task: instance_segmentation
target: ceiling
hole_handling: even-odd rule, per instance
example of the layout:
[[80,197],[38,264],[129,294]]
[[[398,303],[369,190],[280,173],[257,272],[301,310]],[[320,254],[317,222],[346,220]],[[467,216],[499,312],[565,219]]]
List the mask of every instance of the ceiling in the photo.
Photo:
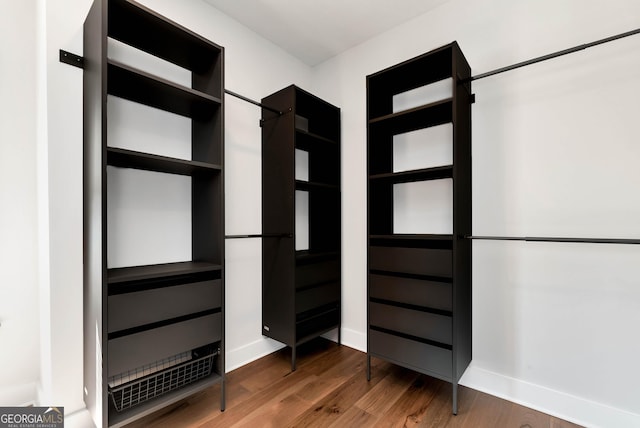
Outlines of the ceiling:
[[394,27],[428,11],[450,0],[204,0],[208,3],[239,22],[282,48],[308,65],[314,66],[342,52]]

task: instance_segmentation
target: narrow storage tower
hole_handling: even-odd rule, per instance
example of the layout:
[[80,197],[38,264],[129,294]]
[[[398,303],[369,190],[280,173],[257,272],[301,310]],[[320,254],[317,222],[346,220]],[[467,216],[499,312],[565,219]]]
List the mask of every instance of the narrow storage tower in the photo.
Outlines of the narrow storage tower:
[[[262,104],[270,109],[262,108],[262,237],[263,262],[262,315],[263,321],[262,334],[285,344],[292,349],[291,369],[296,369],[296,346],[337,328],[340,343],[341,303],[341,207],[340,184],[340,109],[295,86],[290,86],[262,99]],[[274,113],[272,109],[283,114]]]
[[[86,404],[98,426],[122,426],[214,384],[221,384],[221,409],[224,410],[224,257],[223,48],[134,2],[126,0],[95,0],[84,23],[84,377]],[[113,236],[135,235],[138,228],[154,223],[160,218],[174,217],[175,211],[184,212],[186,236],[185,256],[159,263],[124,265],[108,259],[107,254],[113,254]],[[140,140],[161,140],[159,121],[148,123],[148,117],[169,117],[188,122],[192,133],[176,144],[186,147],[184,158],[140,149]],[[128,62],[114,60],[114,53],[124,50],[133,58],[145,58],[143,62],[158,65],[161,70],[182,68],[191,84],[178,83],[158,76],[154,68],[142,70]],[[124,141],[114,141],[114,135],[128,134],[117,129],[126,114],[116,109],[125,105],[145,110],[145,124],[137,126],[142,132]],[[142,182],[148,183],[139,198],[150,202],[141,209],[138,205],[115,208],[113,201],[132,201],[119,196]],[[189,214],[183,206],[167,206],[172,190],[155,185],[158,180],[180,184],[170,188],[186,189],[177,199],[191,201]],[[114,210],[136,216],[136,225],[108,218]],[[156,254],[160,250],[138,238],[133,244],[145,253]],[[169,230],[158,226],[152,234],[163,235]],[[138,119],[134,114],[127,123],[135,123]]]
[[376,73],[367,77],[368,179],[368,317],[367,374],[370,379],[372,356],[451,382],[453,386],[453,414],[457,413],[457,384],[471,360],[471,241],[465,237],[471,236],[471,101],[470,68],[457,43],[452,43]]

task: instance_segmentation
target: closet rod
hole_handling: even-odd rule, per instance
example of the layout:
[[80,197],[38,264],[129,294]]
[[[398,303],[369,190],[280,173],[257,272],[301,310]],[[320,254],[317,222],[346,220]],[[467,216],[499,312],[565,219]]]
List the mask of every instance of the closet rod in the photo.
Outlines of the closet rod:
[[225,239],[233,239],[254,238],[292,238],[293,236],[292,234],[280,233],[270,233],[272,234],[266,233],[268,234],[258,234],[236,235],[225,235]]
[[233,96],[242,100],[250,103],[260,107],[276,113],[281,116],[284,113],[280,111],[271,107],[264,105],[256,101],[244,96],[227,89],[225,89],[224,92],[229,95]]
[[466,239],[477,240],[488,240],[511,241],[545,242],[566,243],[583,243],[606,244],[623,244],[640,245],[640,239],[620,239],[598,238],[565,238],[543,237],[519,237],[497,236],[465,236]]
[[497,69],[471,77],[469,81],[477,80],[526,66],[565,55],[579,51],[602,44],[638,34],[640,34],[640,28],[623,33],[578,46],[542,56]]

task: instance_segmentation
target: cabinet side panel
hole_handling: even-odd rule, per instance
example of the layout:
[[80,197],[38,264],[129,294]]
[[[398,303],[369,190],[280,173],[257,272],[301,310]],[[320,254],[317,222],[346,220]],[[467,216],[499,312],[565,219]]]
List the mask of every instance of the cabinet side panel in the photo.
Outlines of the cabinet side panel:
[[[295,206],[294,167],[294,115],[291,109],[293,105],[293,92],[291,87],[282,90],[263,99],[263,104],[284,112],[281,116],[263,108],[262,118],[262,234],[285,234],[293,236],[295,228],[294,219]],[[294,237],[263,237],[262,242],[262,280],[262,334],[291,346],[295,345],[295,314],[294,289],[295,250]]]
[[295,303],[293,266],[294,238],[263,238],[262,243],[263,258],[262,311],[262,334],[277,340],[290,346],[295,345]]
[[472,162],[471,157],[471,82],[461,83],[471,76],[471,70],[458,45],[453,44],[453,76],[455,81],[453,111],[454,129],[454,249],[454,285],[453,290],[454,296],[454,349],[455,355],[453,377],[456,381],[462,376],[472,357],[472,312],[471,240],[463,238],[472,234],[471,175]]
[[107,1],[95,0],[86,19],[84,26],[83,121],[83,143],[84,147],[83,160],[83,255],[84,270],[83,274],[84,300],[84,370],[85,402],[96,424],[106,425],[107,408],[106,393],[106,370],[101,366],[107,361],[104,328],[106,322],[103,304],[106,300],[106,159],[105,155],[106,137],[106,52]]
[[295,164],[294,145],[294,115],[291,110],[293,96],[281,91],[262,100],[263,104],[284,112],[281,116],[263,109],[262,136],[262,221],[263,233],[294,233],[294,215],[295,205],[294,168]]

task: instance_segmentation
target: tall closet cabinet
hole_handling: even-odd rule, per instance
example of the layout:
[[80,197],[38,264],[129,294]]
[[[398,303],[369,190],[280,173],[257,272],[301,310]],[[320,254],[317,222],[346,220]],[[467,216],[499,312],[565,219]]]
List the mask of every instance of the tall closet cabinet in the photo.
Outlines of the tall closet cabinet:
[[[121,426],[216,383],[221,383],[221,409],[224,410],[224,194],[223,171],[223,48],[134,2],[125,0],[95,0],[85,21],[84,30],[84,278],[85,401],[95,419],[104,426]],[[107,197],[127,185],[108,186],[107,175],[123,168],[189,177],[191,185],[191,258],[168,263],[112,268],[107,257],[110,243],[107,232]],[[107,97],[116,97],[188,118],[191,123],[191,159],[181,159],[111,146],[108,131]],[[112,59],[107,47],[109,38],[191,71],[191,86],[184,86]],[[155,213],[150,209],[146,214],[152,220]],[[149,126],[150,135],[158,131]]]
[[292,85],[262,99],[262,116],[262,216],[263,242],[262,334],[285,344],[292,349],[292,370],[296,369],[296,347],[333,329],[338,329],[338,342],[340,342],[341,300],[341,248],[340,143],[340,109],[301,89]]
[[[457,383],[471,360],[471,243],[467,238],[471,233],[471,107],[470,68],[457,43],[453,43],[368,76],[367,82],[368,154],[368,378],[371,370],[370,357],[378,357],[431,376],[451,382],[453,386],[453,413],[457,413]],[[402,213],[407,206],[412,212]]]

